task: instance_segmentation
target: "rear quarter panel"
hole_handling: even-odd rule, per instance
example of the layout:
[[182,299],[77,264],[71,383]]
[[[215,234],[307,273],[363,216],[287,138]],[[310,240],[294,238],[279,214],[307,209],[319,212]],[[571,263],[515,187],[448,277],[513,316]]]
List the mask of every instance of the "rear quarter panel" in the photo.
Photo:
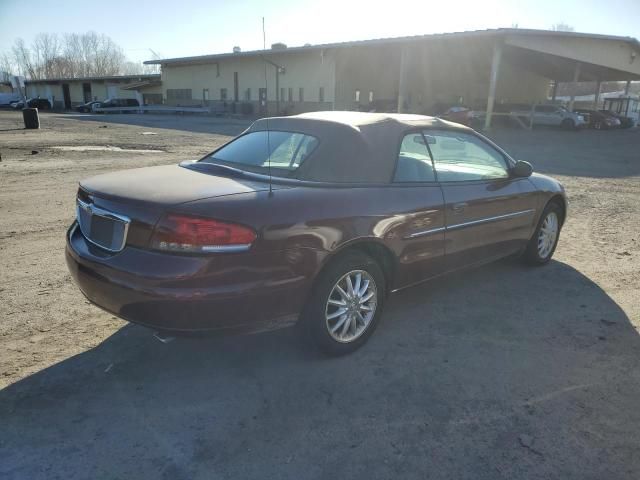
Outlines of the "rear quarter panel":
[[[396,263],[394,267],[399,265],[398,277],[403,278],[403,265],[407,266],[415,261],[423,261],[431,255],[435,263],[443,249],[443,238],[437,235],[430,239],[426,249],[419,256],[413,255],[411,243],[404,239],[410,229],[425,222],[434,227],[443,225],[442,197],[439,188],[431,190],[432,195],[426,195],[424,190],[391,185],[359,187],[299,187],[283,188],[272,192],[257,192],[227,197],[202,200],[180,205],[172,210],[245,224],[258,232],[258,238],[251,250],[256,252],[269,251],[276,252],[286,250],[291,252],[295,257],[327,260],[333,254],[350,245],[363,241],[376,242],[388,249]],[[303,255],[305,250],[323,251],[328,255]],[[313,267],[318,271],[323,265],[319,263]],[[426,215],[430,218],[419,218]]]

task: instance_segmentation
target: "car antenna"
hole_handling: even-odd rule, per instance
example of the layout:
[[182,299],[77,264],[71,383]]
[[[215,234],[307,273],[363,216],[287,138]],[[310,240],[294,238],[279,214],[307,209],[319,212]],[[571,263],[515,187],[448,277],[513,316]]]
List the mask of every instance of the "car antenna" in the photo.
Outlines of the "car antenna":
[[[263,57],[264,69],[265,91],[264,99],[265,105],[265,109],[267,116],[265,120],[266,124],[267,140],[268,162],[269,188],[269,197],[273,196],[272,182],[271,165],[270,156],[271,158],[270,139],[268,101],[267,102],[268,94],[267,69],[267,62]],[[262,17],[263,43],[263,50],[266,51],[266,38],[265,23],[265,19],[266,18]]]

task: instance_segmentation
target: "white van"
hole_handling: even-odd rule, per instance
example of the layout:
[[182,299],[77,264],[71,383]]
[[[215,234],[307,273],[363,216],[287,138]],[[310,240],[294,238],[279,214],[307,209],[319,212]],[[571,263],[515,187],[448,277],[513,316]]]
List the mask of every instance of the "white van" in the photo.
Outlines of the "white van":
[[13,93],[0,93],[0,107],[3,106],[9,106],[12,102],[16,102],[20,100],[21,100],[21,98],[19,94]]

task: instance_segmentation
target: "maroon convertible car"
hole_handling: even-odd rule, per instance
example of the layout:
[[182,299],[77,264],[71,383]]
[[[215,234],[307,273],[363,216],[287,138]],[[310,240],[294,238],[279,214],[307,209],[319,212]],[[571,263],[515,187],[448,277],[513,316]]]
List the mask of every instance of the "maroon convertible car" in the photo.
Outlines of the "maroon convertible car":
[[343,354],[360,347],[375,330],[388,294],[445,273],[519,253],[531,264],[545,264],[554,253],[567,208],[563,186],[553,179],[532,173],[531,164],[514,160],[498,146],[467,127],[424,116],[346,112],[320,112],[287,117],[258,120],[240,136],[200,160],[176,165],[136,169],[100,175],[81,182],[77,197],[77,219],[67,233],[66,259],[70,270],[83,293],[94,304],[125,319],[166,333],[209,330],[255,332],[299,323],[311,339],[328,353]]

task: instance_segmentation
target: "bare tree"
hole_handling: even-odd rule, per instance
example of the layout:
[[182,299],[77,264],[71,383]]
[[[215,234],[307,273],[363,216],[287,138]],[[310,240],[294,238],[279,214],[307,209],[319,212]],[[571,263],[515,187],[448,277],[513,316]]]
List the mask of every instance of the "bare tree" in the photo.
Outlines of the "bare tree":
[[39,70],[39,76],[42,78],[55,78],[60,73],[56,71],[56,59],[60,57],[60,42],[57,34],[39,33],[35,38],[31,46],[32,56],[34,60],[35,68]]
[[30,49],[26,45],[23,39],[19,38],[14,43],[12,50],[15,63],[18,69],[18,73],[33,79],[38,79],[40,78],[33,66]]
[[133,75],[142,74],[143,72],[143,65],[139,63],[131,61],[125,61],[122,67],[122,74],[127,75]]
[[62,36],[55,34],[41,33],[37,35],[31,45],[27,46],[22,38],[15,39],[12,51],[13,62],[17,67],[18,72],[32,79],[42,79],[89,76],[105,76],[122,74],[133,69],[128,64],[122,49],[108,36],[94,32],[88,32],[83,34],[66,34]]
[[73,34],[64,34],[64,41],[63,56],[68,60],[68,72],[66,76],[71,77],[76,77],[83,76],[84,73],[83,68],[84,59],[82,49],[81,35],[73,33]]
[[121,70],[121,73],[125,75],[137,75],[158,74],[160,73],[158,65],[146,65],[141,62],[125,61]]
[[558,22],[560,23],[553,24],[550,29],[550,30],[554,31],[569,32],[574,32],[574,28],[571,26],[563,22]]
[[15,70],[13,62],[9,54],[3,52],[0,56],[0,82],[6,82],[10,81],[10,78]]

